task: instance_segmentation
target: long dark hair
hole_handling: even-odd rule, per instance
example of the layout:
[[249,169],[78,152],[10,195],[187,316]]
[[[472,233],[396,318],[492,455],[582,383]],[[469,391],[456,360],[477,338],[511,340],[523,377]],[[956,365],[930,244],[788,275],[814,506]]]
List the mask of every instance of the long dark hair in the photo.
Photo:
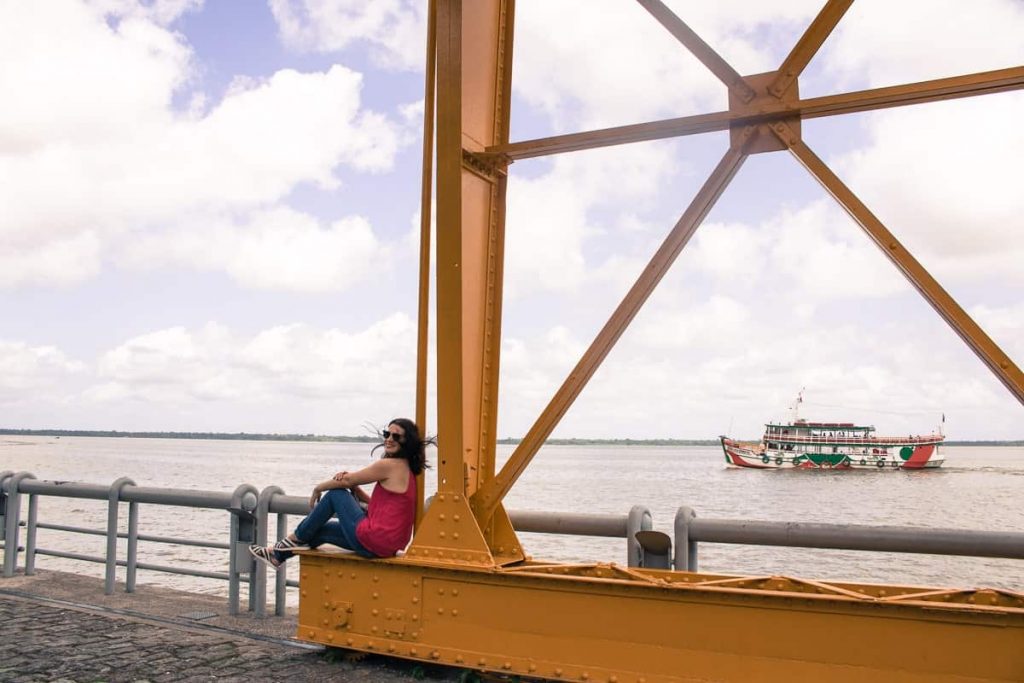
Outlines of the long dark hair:
[[[394,457],[399,457],[406,460],[411,472],[417,476],[423,472],[424,468],[428,466],[426,462],[425,449],[427,444],[436,445],[434,439],[424,439],[421,435],[418,427],[412,420],[405,418],[396,418],[389,421],[388,425],[394,424],[402,427],[404,434],[398,453]],[[373,449],[375,450],[383,445],[382,443]]]

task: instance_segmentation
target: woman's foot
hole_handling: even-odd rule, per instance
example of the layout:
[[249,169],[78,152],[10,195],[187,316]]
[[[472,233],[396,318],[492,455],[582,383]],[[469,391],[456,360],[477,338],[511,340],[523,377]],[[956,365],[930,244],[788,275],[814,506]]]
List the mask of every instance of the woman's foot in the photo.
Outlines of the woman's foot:
[[286,558],[282,557],[280,552],[271,547],[265,547],[253,544],[248,549],[250,554],[256,559],[262,562],[272,569],[278,569]]
[[302,549],[309,549],[310,546],[305,542],[299,540],[293,536],[283,539],[274,544],[273,549],[280,551],[290,551]]

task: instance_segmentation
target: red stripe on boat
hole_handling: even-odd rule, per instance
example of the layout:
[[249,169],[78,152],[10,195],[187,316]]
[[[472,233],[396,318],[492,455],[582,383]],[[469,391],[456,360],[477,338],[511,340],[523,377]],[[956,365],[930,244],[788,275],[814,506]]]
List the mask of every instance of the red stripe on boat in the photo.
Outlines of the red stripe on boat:
[[903,468],[910,469],[917,469],[925,467],[935,450],[936,444],[929,444],[915,447],[911,457],[903,464]]

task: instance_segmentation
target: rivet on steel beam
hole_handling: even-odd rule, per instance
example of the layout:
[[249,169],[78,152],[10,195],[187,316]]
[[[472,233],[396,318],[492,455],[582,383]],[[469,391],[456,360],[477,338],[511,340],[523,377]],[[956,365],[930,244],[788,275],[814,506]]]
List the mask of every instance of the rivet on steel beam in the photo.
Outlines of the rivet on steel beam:
[[444,538],[446,538],[446,532],[442,531],[440,532],[439,533],[439,537],[443,539]]
[[337,573],[338,578],[344,578],[344,572],[343,570],[339,570]]
[[528,671],[531,672],[535,672],[537,667],[535,666],[537,665],[531,662],[528,666]]
[[417,597],[413,597],[411,602],[415,604],[419,602],[419,598]]
[[442,597],[445,593],[445,590],[442,588],[441,587],[438,591],[438,595],[442,595]]
[[452,594],[453,596],[457,596],[459,593],[459,589],[455,588],[452,589]]
[[898,245],[894,242],[891,242],[888,246],[890,250],[896,250]]
[[456,514],[454,516],[453,514],[453,519],[455,522],[459,522],[460,520],[460,515]]
[[1000,364],[1000,368],[1005,370],[1009,368],[1009,362],[1004,360]]
[[412,621],[418,621],[419,617],[419,616],[415,614],[413,615],[412,616]]
[[347,644],[351,646],[352,645],[354,644],[354,639],[352,638],[347,638],[346,641]]
[[[451,612],[451,614],[453,617],[458,616],[458,610],[456,609],[452,609]],[[993,597],[993,601],[995,600]]]
[[484,658],[479,658],[478,661],[478,665],[480,666],[484,666],[486,663],[486,659]]
[[436,659],[435,660],[440,658],[440,654],[437,650],[433,650],[430,655],[432,659]]
[[372,598],[374,599],[378,599],[379,597],[379,593],[377,592],[373,592],[372,594]]
[[307,596],[307,592],[305,591],[301,591],[301,595],[302,597],[306,597]]
[[460,664],[464,662],[464,659],[462,655],[456,655],[455,660],[455,662]]
[[379,612],[379,610],[375,608],[371,611],[371,614],[374,616],[378,616]]
[[445,514],[443,513],[442,512],[439,516],[439,520],[443,522],[446,518]]
[[507,670],[512,668],[512,663],[507,661],[502,664],[502,668]]
[[414,579],[412,582],[412,586],[414,587],[418,587],[419,586],[419,582],[418,579]]
[[393,653],[394,653],[396,648],[395,647],[393,644],[389,644],[388,648],[388,652]]
[[350,578],[354,579],[356,578],[356,574],[354,572],[350,574]]
[[325,625],[325,626],[329,624],[329,620],[326,618],[325,617],[322,621],[323,625]]
[[329,587],[328,585],[324,585],[323,589],[325,593],[326,592],[329,592]]
[[412,638],[418,638],[418,631],[413,631],[411,635]]
[[301,573],[301,578],[308,578],[308,573]]
[[438,502],[444,502],[445,500],[445,494],[441,493],[440,492],[437,496]]
[[367,641],[365,647],[372,650],[375,647],[373,641]]
[[454,532],[452,535],[454,539],[458,539],[459,538],[459,534],[458,532]]
[[590,677],[588,672],[585,672],[581,673],[580,678],[585,681],[590,679]]
[[379,577],[376,575],[375,574],[372,578],[373,582],[379,582]]
[[325,609],[329,609],[330,607],[330,603],[325,601],[323,605]]
[[328,634],[327,636],[327,640],[331,642],[333,642],[334,638],[333,634]]
[[316,633],[312,630],[311,630],[309,631],[308,632],[308,637],[313,638],[315,634]]
[[371,632],[375,634],[378,632],[378,628],[377,626],[373,626],[372,628],[371,626]]
[[556,668],[554,671],[554,676],[559,677],[562,675],[563,671],[561,668]]
[[443,615],[444,613],[444,609],[441,607],[440,606],[437,610],[438,615]]

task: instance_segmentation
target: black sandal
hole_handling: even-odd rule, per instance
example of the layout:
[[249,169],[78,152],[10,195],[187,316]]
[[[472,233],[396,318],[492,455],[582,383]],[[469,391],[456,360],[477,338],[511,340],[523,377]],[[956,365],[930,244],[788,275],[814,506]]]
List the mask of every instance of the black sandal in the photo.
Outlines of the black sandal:
[[283,561],[277,558],[277,552],[274,548],[261,546],[253,544],[248,547],[249,553],[256,559],[262,562],[272,569],[277,569],[281,567]]

